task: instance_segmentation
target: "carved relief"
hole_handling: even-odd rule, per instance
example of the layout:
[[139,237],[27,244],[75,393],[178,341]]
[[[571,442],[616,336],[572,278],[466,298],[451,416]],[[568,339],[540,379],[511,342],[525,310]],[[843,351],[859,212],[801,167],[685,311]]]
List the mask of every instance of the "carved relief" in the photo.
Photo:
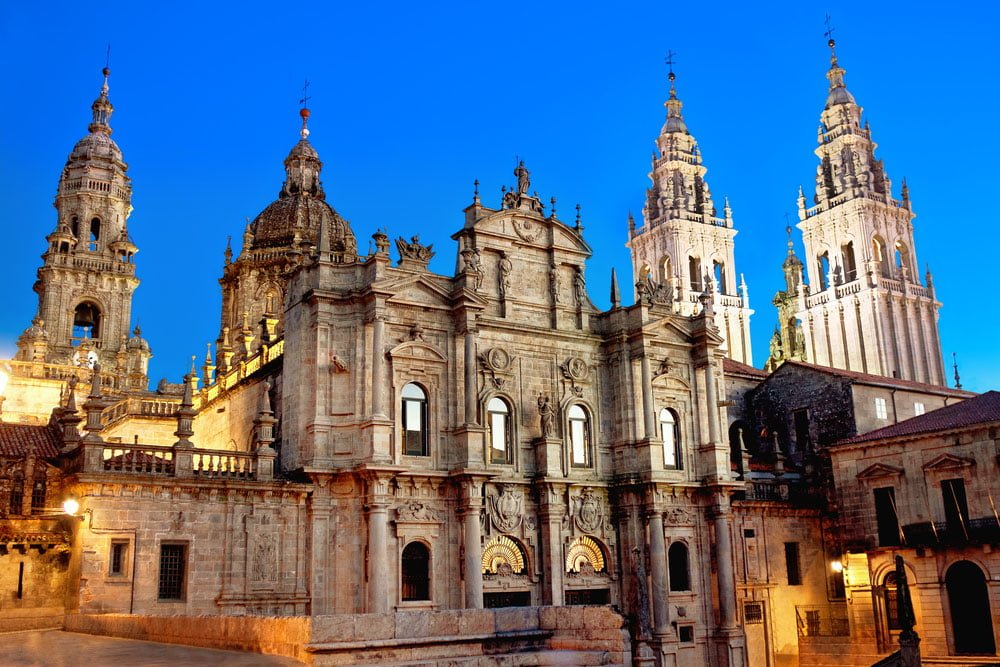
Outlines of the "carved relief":
[[273,534],[264,534],[255,537],[253,550],[251,575],[253,582],[275,582],[277,578],[277,536]]
[[429,261],[434,255],[433,244],[425,246],[419,243],[419,235],[414,235],[408,243],[403,237],[399,237],[396,241],[396,245],[401,259],[410,259],[425,263]]
[[398,521],[424,522],[442,522],[442,517],[440,512],[419,501],[410,501],[396,508]]
[[519,237],[526,241],[531,242],[536,240],[543,230],[543,226],[537,222],[527,219],[514,218],[512,221],[513,227]]
[[493,524],[499,531],[507,533],[513,532],[520,525],[523,515],[523,495],[522,490],[503,485],[499,494],[493,494],[489,496],[488,510]]
[[495,347],[480,355],[480,363],[488,375],[488,379],[495,389],[502,389],[510,376],[510,372],[513,361],[513,357],[504,349],[499,347]]
[[694,513],[687,509],[682,507],[673,507],[664,514],[664,522],[671,525],[694,525],[695,521]]

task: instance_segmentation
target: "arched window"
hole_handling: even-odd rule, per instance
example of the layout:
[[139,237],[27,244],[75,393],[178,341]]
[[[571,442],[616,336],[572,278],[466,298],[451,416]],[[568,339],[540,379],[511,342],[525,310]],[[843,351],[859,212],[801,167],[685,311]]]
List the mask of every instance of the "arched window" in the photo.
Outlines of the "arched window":
[[571,449],[571,464],[575,467],[591,467],[591,429],[588,414],[579,404],[574,404],[569,409],[567,414]]
[[509,464],[513,462],[513,451],[511,432],[510,408],[504,399],[494,397],[488,403],[487,407],[490,454],[489,459],[491,464]]
[[11,482],[9,500],[9,513],[15,515],[20,515],[23,511],[24,487],[24,480],[21,472],[16,472]]
[[662,284],[669,285],[673,275],[672,263],[669,256],[665,256],[661,263],[660,279]]
[[77,344],[82,340],[88,338],[100,338],[100,331],[101,311],[97,305],[90,302],[83,302],[75,307],[72,334],[73,344]]
[[680,443],[678,421],[676,413],[669,409],[662,409],[659,416],[660,430],[660,436],[663,443],[663,448],[664,466],[668,468],[677,469],[681,469]]
[[820,291],[824,291],[830,287],[829,274],[830,270],[829,253],[825,251],[817,256],[817,264],[818,278],[820,286]]
[[857,277],[856,260],[853,245],[853,241],[850,241],[841,246],[841,250],[844,272],[844,282],[853,282]]
[[725,269],[724,263],[717,260],[713,261],[713,278],[716,290],[721,294],[728,294],[728,286],[726,282]]
[[403,454],[411,456],[428,456],[427,402],[426,393],[420,386],[414,383],[409,383],[402,388],[402,426],[404,435]]
[[689,270],[690,288],[695,291],[701,291],[703,288],[703,279],[700,258],[693,256],[689,256]]
[[687,546],[681,542],[675,542],[670,545],[668,552],[669,587],[671,591],[687,591],[691,590],[688,552]]
[[100,240],[101,222],[99,218],[96,217],[91,220],[90,227],[90,232],[88,240],[88,250],[93,251],[97,250],[98,241]]
[[79,239],[80,233],[79,223],[79,219],[75,216],[71,220],[71,231],[73,235],[76,239]]
[[902,629],[899,616],[898,593],[896,573],[891,572],[886,575],[883,585],[883,596],[885,611],[885,615],[887,627],[890,631]]
[[401,560],[401,601],[421,601],[430,600],[430,552],[424,544],[419,542],[412,542],[403,549]]

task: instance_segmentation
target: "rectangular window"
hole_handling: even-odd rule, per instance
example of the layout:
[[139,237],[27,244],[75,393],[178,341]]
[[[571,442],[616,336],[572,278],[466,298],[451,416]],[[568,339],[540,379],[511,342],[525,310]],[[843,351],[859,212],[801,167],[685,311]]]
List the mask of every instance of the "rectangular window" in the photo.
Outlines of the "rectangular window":
[[694,627],[691,625],[682,625],[678,627],[678,639],[680,643],[694,643]]
[[506,437],[507,415],[499,413],[490,413],[491,460],[492,463],[507,463],[507,446]]
[[43,512],[46,504],[46,479],[44,475],[40,475],[35,478],[32,488],[31,505],[32,513],[39,513]]
[[888,419],[886,402],[884,398],[879,397],[874,399],[875,405],[876,418],[885,420],[884,419]]
[[785,554],[787,583],[790,585],[802,585],[799,555],[799,544],[796,542],[790,542],[784,544],[785,550]]
[[879,546],[900,546],[900,528],[897,514],[893,487],[874,488],[874,498]]
[[796,443],[796,447],[799,452],[807,452],[812,450],[808,409],[804,409],[794,411],[793,415]]
[[109,576],[125,576],[127,573],[127,560],[129,543],[125,540],[112,540],[109,558]]
[[158,597],[159,600],[183,600],[185,583],[186,567],[186,544],[161,544]]
[[952,535],[963,535],[967,534],[969,523],[969,515],[964,481],[960,479],[948,479],[942,481],[942,493],[948,532]]
[[744,624],[748,625],[763,624],[763,606],[761,602],[749,602],[744,604]]
[[15,478],[12,482],[9,499],[10,514],[19,515],[23,513],[23,479],[19,478]]
[[919,416],[925,414],[925,405],[921,402],[914,402],[914,415]]
[[572,464],[578,466],[587,466],[589,463],[587,454],[586,439],[586,424],[584,420],[570,420],[571,433],[572,453]]

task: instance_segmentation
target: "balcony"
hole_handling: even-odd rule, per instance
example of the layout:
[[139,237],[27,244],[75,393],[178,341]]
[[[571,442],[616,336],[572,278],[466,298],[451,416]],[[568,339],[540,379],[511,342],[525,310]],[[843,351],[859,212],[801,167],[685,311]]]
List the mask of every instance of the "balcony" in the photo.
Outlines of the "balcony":
[[830,637],[848,637],[850,633],[847,606],[845,602],[840,604],[816,605],[796,605],[795,609],[798,637],[803,638]]
[[908,524],[902,527],[906,546],[915,547],[953,547],[971,545],[1000,545],[1000,520],[993,516],[980,518],[970,519],[964,524],[944,522],[923,522]]

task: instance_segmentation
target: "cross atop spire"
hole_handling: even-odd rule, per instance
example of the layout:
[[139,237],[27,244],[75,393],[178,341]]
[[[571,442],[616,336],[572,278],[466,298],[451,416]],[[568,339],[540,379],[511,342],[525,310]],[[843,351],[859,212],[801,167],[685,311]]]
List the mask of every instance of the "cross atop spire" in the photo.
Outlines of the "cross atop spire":
[[308,109],[308,101],[312,98],[308,94],[308,89],[311,84],[308,80],[304,80],[303,91],[303,98],[298,101],[302,106],[303,109]]
[[668,67],[668,78],[672,83],[675,79],[675,75],[673,71],[674,58],[677,54],[671,50],[668,50],[667,55],[664,60]]

